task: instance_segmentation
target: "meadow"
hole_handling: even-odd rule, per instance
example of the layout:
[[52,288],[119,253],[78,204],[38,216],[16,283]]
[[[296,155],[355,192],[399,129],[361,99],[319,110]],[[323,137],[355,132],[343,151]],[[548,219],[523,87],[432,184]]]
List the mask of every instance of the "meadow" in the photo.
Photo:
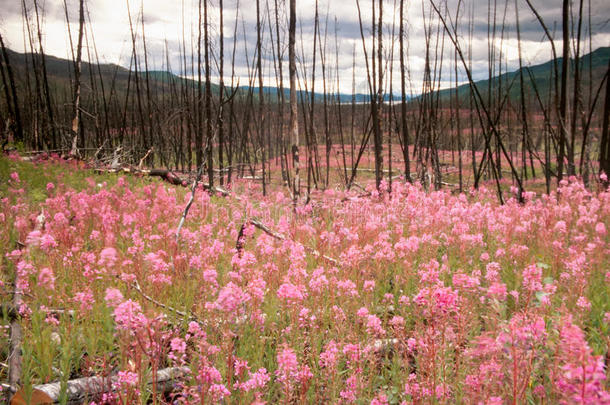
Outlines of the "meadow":
[[[178,236],[176,228],[191,192],[155,179],[109,174],[99,175],[78,163],[52,159],[34,164],[12,157],[0,157],[0,303],[0,383],[7,380],[11,321],[16,315],[23,329],[21,395],[30,401],[42,383],[60,382],[60,401],[68,402],[68,380],[99,375],[110,381],[104,393],[86,398],[88,403],[103,404],[222,403],[491,404],[610,404],[610,381],[607,374],[610,345],[610,190],[589,190],[572,177],[548,195],[528,191],[524,205],[512,198],[500,205],[493,185],[458,194],[446,190],[425,192],[421,186],[395,180],[391,192],[367,184],[368,195],[334,189],[313,193],[310,204],[294,207],[286,189],[277,189],[263,197],[259,184],[236,180],[229,196],[212,195],[200,188]],[[180,375],[168,384],[158,383],[161,370],[180,370]],[[17,315],[8,310],[15,290],[23,296]]]

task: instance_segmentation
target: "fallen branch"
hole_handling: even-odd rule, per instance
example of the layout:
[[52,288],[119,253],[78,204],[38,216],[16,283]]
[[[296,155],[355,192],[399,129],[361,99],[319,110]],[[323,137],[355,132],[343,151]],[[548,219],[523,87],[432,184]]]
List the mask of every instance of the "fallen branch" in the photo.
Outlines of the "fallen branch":
[[263,180],[262,176],[244,176],[240,178],[242,179],[245,180],[262,181]]
[[185,312],[164,304],[145,294],[137,281],[136,281],[131,284],[133,287],[143,298],[157,306],[166,310],[172,312],[181,317],[185,320],[194,321],[203,326],[204,323],[194,316],[190,315]]
[[341,202],[351,201],[355,201],[362,198],[366,198],[371,197],[371,193],[369,192],[365,192],[367,193],[362,193],[355,196],[347,196],[341,199]]
[[[105,393],[115,391],[120,388],[118,376],[114,375],[109,377],[103,377],[97,376],[80,378],[67,381],[66,388],[67,404],[79,404],[96,399]],[[28,403],[33,404],[50,404],[59,403],[62,392],[62,383],[60,382],[38,385],[33,386],[33,394],[36,398],[27,403],[23,390],[18,391],[11,400],[10,405],[19,405]],[[176,390],[180,381],[189,375],[190,371],[189,367],[174,367],[158,370],[156,380],[156,388],[159,393],[166,394]],[[152,379],[147,382],[148,387],[152,385]]]
[[196,188],[203,171],[204,164],[201,164],[192,185],[191,190],[191,195],[189,200],[184,210],[179,223],[176,233],[176,242],[178,242],[180,232],[189,210],[194,200]]
[[[286,236],[280,233],[274,231],[269,228],[257,219],[248,219],[241,227],[236,244],[236,249],[240,256],[243,249],[244,242],[243,239],[244,231],[245,227],[249,224],[251,224],[275,239],[283,241],[287,240]],[[310,247],[303,245],[304,249],[315,257],[317,258],[321,258],[338,267],[341,267],[341,263],[336,259],[322,254],[318,251]]]

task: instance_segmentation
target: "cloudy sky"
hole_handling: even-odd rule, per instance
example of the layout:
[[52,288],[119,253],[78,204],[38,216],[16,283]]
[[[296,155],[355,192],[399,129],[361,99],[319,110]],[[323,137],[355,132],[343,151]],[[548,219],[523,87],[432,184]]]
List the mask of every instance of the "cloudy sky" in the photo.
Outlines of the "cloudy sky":
[[[196,0],[85,0],[87,11],[87,43],[92,56],[94,43],[101,61],[129,67],[132,48],[128,13],[129,9],[138,35],[138,52],[142,53],[141,45],[143,16],[149,63],[156,69],[167,69],[166,59],[174,73],[191,76],[191,48],[196,46],[198,9]],[[485,78],[488,67],[488,22],[490,7],[492,18],[495,4],[497,30],[494,48],[497,56],[503,54],[502,69],[515,70],[518,66],[518,53],[515,17],[518,8],[524,64],[538,64],[551,58],[550,44],[525,0],[461,0],[457,27],[459,41],[467,56],[469,48],[469,27],[472,20],[472,61],[475,78]],[[336,53],[338,49],[338,70],[341,92],[351,93],[353,76],[357,92],[367,92],[366,71],[361,40],[356,0],[319,0],[321,37],[327,31],[326,58],[333,92],[336,84]],[[252,66],[256,44],[256,0],[231,0],[224,0],[225,81],[230,81],[233,47],[235,42],[235,73],[241,85],[248,84],[248,65]],[[420,93],[425,59],[425,26],[431,27],[433,49],[437,39],[441,50],[444,38],[436,36],[438,21],[430,7],[430,0],[406,0],[405,22],[408,36],[408,63],[412,93]],[[63,0],[38,0],[45,52],[60,57],[69,58],[71,54]],[[588,52],[588,36],[592,32],[592,49],[610,45],[610,0],[585,0],[584,5],[583,38],[587,38],[584,52]],[[315,0],[297,0],[297,50],[300,60],[300,75],[305,68],[310,76],[313,45]],[[0,31],[9,47],[18,51],[24,51],[24,24],[22,3],[18,0],[0,0]],[[275,0],[260,0],[263,23],[263,67],[265,84],[276,85],[269,22],[270,15],[275,40]],[[561,0],[531,0],[555,38],[561,38]],[[392,43],[391,31],[394,23],[397,38],[399,0],[384,0],[384,46],[388,61]],[[214,57],[218,60],[220,17],[218,0],[208,0],[211,35],[214,45]],[[278,0],[280,31],[285,76],[287,81],[287,0]],[[448,87],[452,68],[453,46],[445,36],[443,49],[445,53],[442,87]],[[71,22],[70,27],[75,43],[78,15],[78,0],[65,0]],[[370,36],[371,14],[371,0],[359,0],[366,37]],[[455,21],[458,0],[432,0]],[[398,44],[395,40],[393,83],[395,93],[399,88]],[[186,40],[187,73],[182,70],[183,34]],[[31,23],[35,22],[33,0],[25,0]],[[318,61],[316,76],[316,88],[321,89],[321,66]],[[577,16],[579,2],[573,2],[573,14]],[[215,66],[211,75],[217,80],[218,73]],[[356,69],[352,69],[354,51],[356,56]],[[561,41],[556,41],[557,49],[561,50]],[[237,15],[237,36],[234,35]],[[370,56],[370,41],[367,50]]]

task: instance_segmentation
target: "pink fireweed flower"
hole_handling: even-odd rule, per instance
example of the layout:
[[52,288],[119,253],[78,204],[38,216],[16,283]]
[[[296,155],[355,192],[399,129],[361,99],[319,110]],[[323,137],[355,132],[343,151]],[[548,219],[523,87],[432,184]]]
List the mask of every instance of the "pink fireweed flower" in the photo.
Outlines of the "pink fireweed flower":
[[100,253],[98,263],[101,266],[112,266],[118,261],[117,252],[113,247],[105,247]]
[[127,371],[119,371],[117,375],[116,385],[119,387],[123,386],[134,387],[138,384],[138,374],[133,372]]
[[298,376],[298,363],[296,354],[290,347],[285,347],[282,351],[277,354],[277,358],[278,368],[276,371],[276,375],[279,381],[284,385],[288,387],[292,385]]
[[371,399],[370,405],[388,405],[388,400],[387,396],[383,393],[379,393],[372,401]]
[[210,284],[216,287],[218,286],[217,279],[217,274],[216,270],[212,269],[205,269],[207,270],[203,270],[203,278],[206,283],[206,284]]
[[408,296],[402,295],[401,295],[398,300],[400,305],[406,306],[410,305],[410,299]]
[[49,289],[54,289],[55,283],[55,277],[53,272],[51,268],[46,267],[42,269],[41,269],[38,275],[38,285],[41,286],[45,287]]
[[374,315],[368,315],[367,317],[367,321],[366,325],[367,331],[369,334],[377,336],[381,336],[385,335],[386,331],[383,329],[381,320],[376,316]]
[[562,220],[560,220],[555,224],[554,229],[555,232],[562,234],[566,233],[567,229],[566,222]]
[[251,299],[250,295],[242,290],[240,287],[232,282],[230,282],[222,288],[215,303],[216,308],[224,312],[231,313],[239,309],[243,309],[245,304]]
[[417,341],[416,339],[411,337],[407,341],[407,348],[409,352],[413,352],[416,349],[417,345]]
[[401,329],[404,327],[405,323],[404,317],[396,315],[390,319],[389,323],[393,328],[397,329]]
[[279,298],[284,300],[289,303],[294,302],[299,302],[304,299],[304,295],[298,287],[291,283],[283,283],[278,289],[277,294]]
[[346,379],[345,389],[340,392],[340,397],[344,400],[349,403],[355,402],[357,398],[357,393],[358,381],[356,375],[353,375]]
[[365,291],[373,291],[375,287],[375,281],[373,280],[367,280],[364,282],[363,289]]
[[304,308],[300,309],[299,316],[299,327],[301,328],[305,328],[310,327],[312,323],[316,320],[316,316],[314,315],[310,315],[311,311],[309,308]]
[[324,351],[320,355],[319,365],[321,367],[333,370],[335,369],[338,359],[339,350],[337,345],[333,339],[326,344]]
[[311,292],[316,293],[321,293],[325,290],[329,283],[328,279],[324,273],[324,269],[320,267],[314,270],[312,274],[308,285]]
[[42,233],[40,230],[36,230],[32,231],[27,235],[25,243],[29,246],[39,246]]
[[166,272],[169,268],[169,264],[165,262],[166,261],[162,258],[168,254],[161,250],[149,253],[145,256],[145,260],[150,263],[152,267],[155,272],[162,273]]
[[115,308],[113,313],[117,329],[122,330],[130,330],[138,328],[142,326],[146,323],[146,319],[143,314],[139,304],[130,299],[121,303]]
[[487,291],[487,295],[491,298],[494,298],[500,301],[504,301],[505,300],[507,295],[507,291],[506,284],[502,283],[495,282],[489,287]]
[[170,344],[170,353],[168,356],[170,359],[184,361],[184,355],[186,351],[186,342],[182,338],[176,337],[171,339]]
[[58,246],[57,242],[53,236],[47,233],[46,233],[41,236],[39,241],[41,250],[48,253],[49,252],[54,248]]
[[113,307],[115,307],[119,305],[123,300],[123,295],[120,290],[119,290],[115,288],[107,288],[105,292],[105,300],[108,306]]
[[88,289],[81,292],[76,293],[73,299],[74,302],[80,304],[80,310],[83,312],[87,312],[91,310],[95,301],[92,291]]
[[348,360],[348,364],[355,364],[360,361],[360,356],[361,352],[360,347],[358,344],[346,344],[343,348],[343,354],[347,356]]
[[229,390],[222,384],[212,384],[209,389],[208,392],[210,395],[214,403],[216,403],[220,402],[226,397],[230,396],[231,394]]
[[253,373],[249,372],[249,380],[245,381],[246,382],[236,384],[239,388],[245,392],[249,392],[255,390],[259,390],[263,388],[270,380],[270,376],[265,368],[261,368]]
[[486,270],[485,279],[490,282],[499,281],[501,268],[500,264],[496,262],[491,262],[486,265]]
[[602,237],[606,235],[606,227],[604,223],[602,222],[598,222],[595,227],[595,232],[596,232],[598,236]]
[[199,370],[198,376],[197,378],[200,384],[209,385],[222,381],[222,376],[218,370],[214,366],[203,365]]
[[425,311],[430,311],[435,314],[446,314],[457,310],[458,304],[458,293],[450,288],[448,287],[442,287],[438,285],[428,289],[428,287],[421,289],[413,301]]
[[472,276],[462,273],[455,273],[452,277],[453,286],[458,289],[471,290],[475,290],[480,284],[480,279],[476,276]]
[[356,315],[361,318],[367,317],[369,314],[369,312],[367,308],[366,307],[362,307],[357,311]]
[[593,356],[581,329],[568,319],[560,331],[560,343],[561,375],[556,381],[556,387],[562,398],[562,403],[569,404],[575,403],[584,404],[610,404],[610,393],[605,389],[606,373],[602,356]]
[[577,301],[577,305],[580,309],[585,310],[590,310],[591,308],[591,304],[589,300],[585,297],[584,296],[580,296]]
[[535,264],[532,264],[524,269],[522,273],[523,279],[523,285],[526,290],[533,292],[540,291],[543,289],[542,282],[542,269]]

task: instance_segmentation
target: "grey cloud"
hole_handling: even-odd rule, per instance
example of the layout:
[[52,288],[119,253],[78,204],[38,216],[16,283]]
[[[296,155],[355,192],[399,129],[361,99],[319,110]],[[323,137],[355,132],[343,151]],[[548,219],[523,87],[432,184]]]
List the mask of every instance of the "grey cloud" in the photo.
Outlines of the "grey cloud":
[[[356,51],[356,81],[361,84],[366,76],[356,4],[356,0],[319,0],[321,30],[323,34],[326,15],[328,9],[328,31],[327,58],[332,71],[339,69],[342,88],[351,89],[354,44]],[[182,70],[182,1],[144,0],[144,11],[149,61],[156,70],[166,65],[166,51],[173,72],[191,74]],[[129,28],[124,25],[126,10],[122,0],[87,0],[97,46],[102,60],[129,66],[129,51],[130,47]],[[469,12],[474,9],[473,30],[473,73],[478,79],[487,75],[487,9],[489,3],[497,5],[498,39],[506,2],[495,0],[465,0],[462,4],[460,24],[458,28],[459,40],[467,52],[466,42],[469,36]],[[254,0],[240,0],[239,16],[235,56],[236,70],[241,77],[247,76],[247,64],[252,67],[256,44],[256,10]],[[550,58],[548,43],[538,22],[524,0],[518,0],[519,19],[524,59],[527,63],[538,63]],[[419,83],[423,72],[425,45],[423,38],[423,26],[422,3],[409,1],[405,22],[408,30],[409,66],[414,83]],[[298,6],[297,48],[299,57],[306,62],[305,68],[310,72],[313,38],[314,16],[314,0],[300,0]],[[52,37],[66,30],[63,0],[45,0],[45,27],[49,28],[46,41],[57,46],[46,48],[65,58],[65,37]],[[18,0],[0,0],[1,13],[0,28],[7,41],[18,48],[22,42],[21,31],[21,6]],[[591,0],[593,33],[599,34],[594,37],[594,46],[608,46],[610,3],[606,0]],[[237,0],[224,0],[225,72],[230,74]],[[263,66],[266,82],[274,80],[273,53],[277,49],[270,43],[267,1],[261,0],[261,11],[264,22],[263,45]],[[197,39],[197,0],[184,0],[184,18],[186,38],[187,65],[191,59],[191,41]],[[514,1],[508,1],[504,34],[509,70],[517,67],[513,46],[516,36]],[[550,3],[545,0],[531,0],[547,24],[559,36],[558,26],[561,16],[560,1]],[[212,0],[209,12],[211,41],[214,54],[218,58],[219,13],[218,1]],[[287,71],[287,18],[284,0],[277,0],[280,7],[280,36],[286,75]],[[371,0],[360,0],[365,37],[370,48]],[[384,21],[386,31],[391,28],[392,21],[397,19],[392,0],[384,2]],[[434,0],[436,4],[445,5],[454,19],[458,0]],[[73,22],[77,20],[78,0],[67,0],[70,18]],[[453,51],[447,38],[445,42],[445,68],[452,66]],[[335,19],[336,17],[339,49],[339,66],[335,66]],[[132,18],[136,19],[142,2],[131,0]],[[275,25],[274,0],[269,1],[272,24]],[[423,0],[425,16],[435,15],[429,11],[429,0]],[[119,49],[123,49],[123,59],[119,60]],[[396,70],[398,54],[397,49],[394,56]],[[386,33],[386,51],[390,40]],[[247,60],[244,47],[249,49]],[[589,28],[585,22],[584,33]],[[31,6],[33,0],[25,0]],[[140,43],[137,51],[142,51]]]

